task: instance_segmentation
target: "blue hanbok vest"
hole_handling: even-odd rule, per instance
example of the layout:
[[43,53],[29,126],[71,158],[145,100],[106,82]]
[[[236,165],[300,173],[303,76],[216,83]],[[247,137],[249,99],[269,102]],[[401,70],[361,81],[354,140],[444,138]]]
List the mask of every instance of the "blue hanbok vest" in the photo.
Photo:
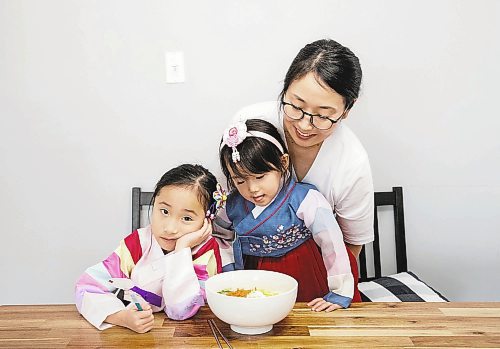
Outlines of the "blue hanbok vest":
[[230,194],[227,203],[226,211],[235,232],[235,240],[233,244],[235,264],[235,269],[243,269],[243,255],[250,255],[260,257],[279,257],[284,255],[311,238],[312,234],[301,219],[297,216],[296,212],[310,189],[316,189],[313,185],[292,181],[283,187],[273,202],[255,219],[251,211],[256,205],[244,199],[236,190]]

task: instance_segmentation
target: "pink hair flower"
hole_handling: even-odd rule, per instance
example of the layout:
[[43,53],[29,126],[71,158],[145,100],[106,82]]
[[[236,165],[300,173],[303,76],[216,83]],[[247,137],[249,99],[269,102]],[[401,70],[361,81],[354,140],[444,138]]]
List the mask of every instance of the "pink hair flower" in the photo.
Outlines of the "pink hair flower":
[[224,131],[223,138],[223,143],[229,147],[231,147],[233,151],[232,155],[232,159],[234,163],[240,161],[240,155],[236,147],[243,142],[244,139],[248,136],[247,129],[245,122],[238,122],[232,125]]

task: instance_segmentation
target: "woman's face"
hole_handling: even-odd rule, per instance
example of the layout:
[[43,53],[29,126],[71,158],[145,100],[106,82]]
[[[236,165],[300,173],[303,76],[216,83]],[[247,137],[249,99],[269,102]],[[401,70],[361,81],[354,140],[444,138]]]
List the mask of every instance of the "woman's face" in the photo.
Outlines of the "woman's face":
[[[323,83],[320,84],[313,73],[309,73],[303,77],[292,82],[284,95],[283,102],[290,103],[308,113],[323,115],[335,120],[341,116],[345,109],[344,98],[336,92]],[[313,126],[310,122],[310,117],[307,115],[300,120],[294,120],[283,114],[283,125],[285,130],[289,135],[294,143],[300,147],[306,148],[321,144],[326,138],[332,134],[338,123],[334,124],[329,130],[321,130]],[[344,118],[348,115],[345,112]]]

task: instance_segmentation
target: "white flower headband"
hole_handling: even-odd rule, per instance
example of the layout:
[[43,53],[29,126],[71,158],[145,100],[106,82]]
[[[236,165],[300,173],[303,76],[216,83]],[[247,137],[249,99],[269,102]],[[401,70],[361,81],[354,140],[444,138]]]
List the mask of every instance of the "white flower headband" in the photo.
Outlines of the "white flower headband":
[[226,145],[233,149],[232,158],[233,162],[235,163],[241,160],[240,155],[236,147],[243,142],[247,137],[255,137],[264,139],[272,143],[284,154],[283,146],[273,137],[266,133],[258,131],[251,131],[247,132],[247,127],[244,121],[239,121],[234,124],[228,127],[224,132],[223,137],[223,141],[221,145],[221,149]]

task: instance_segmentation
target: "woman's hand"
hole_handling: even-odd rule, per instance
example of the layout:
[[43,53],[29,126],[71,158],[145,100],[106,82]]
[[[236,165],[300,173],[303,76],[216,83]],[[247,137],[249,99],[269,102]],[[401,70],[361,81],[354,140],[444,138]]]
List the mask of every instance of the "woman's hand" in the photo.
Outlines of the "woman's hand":
[[179,251],[180,250],[187,247],[191,248],[200,244],[206,240],[212,233],[212,226],[211,222],[205,217],[203,226],[198,230],[194,232],[186,234],[179,238],[176,242],[175,251]]
[[139,311],[134,305],[131,307],[122,310],[114,314],[110,315],[106,318],[105,322],[117,325],[128,328],[138,333],[145,333],[149,331],[153,328],[154,318],[151,306],[147,303],[141,303],[143,310]]
[[322,298],[317,298],[306,304],[310,306],[312,311],[316,311],[318,312],[323,311],[330,312],[340,308],[342,308],[342,306],[326,301]]

